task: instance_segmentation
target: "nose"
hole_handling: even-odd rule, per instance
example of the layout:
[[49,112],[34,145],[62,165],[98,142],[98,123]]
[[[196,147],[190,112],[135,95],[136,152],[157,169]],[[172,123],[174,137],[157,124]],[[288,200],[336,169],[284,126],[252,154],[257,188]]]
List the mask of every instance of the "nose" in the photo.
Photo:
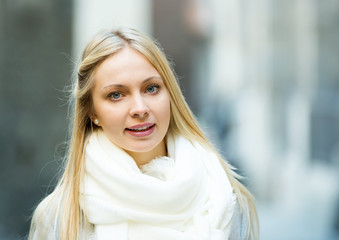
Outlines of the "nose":
[[149,114],[149,109],[147,104],[145,100],[141,95],[136,95],[138,96],[134,96],[132,101],[131,102],[130,112],[130,116],[136,118],[143,118]]

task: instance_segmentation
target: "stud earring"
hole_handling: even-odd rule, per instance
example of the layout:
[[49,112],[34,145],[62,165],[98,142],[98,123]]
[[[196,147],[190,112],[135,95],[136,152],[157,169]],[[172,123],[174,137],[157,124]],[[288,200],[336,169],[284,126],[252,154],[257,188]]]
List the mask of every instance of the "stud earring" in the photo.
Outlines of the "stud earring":
[[97,119],[95,119],[94,122],[97,126],[99,124],[99,120]]

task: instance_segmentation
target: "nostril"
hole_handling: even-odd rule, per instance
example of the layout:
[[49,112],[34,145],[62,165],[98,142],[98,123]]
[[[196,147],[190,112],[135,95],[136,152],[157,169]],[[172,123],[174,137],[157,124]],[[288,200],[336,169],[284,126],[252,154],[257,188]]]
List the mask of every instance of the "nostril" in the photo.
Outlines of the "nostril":
[[141,118],[147,116],[149,113],[149,111],[143,111],[141,112],[135,112],[130,115],[133,117],[140,117]]
[[144,117],[149,114],[149,109],[146,103],[142,97],[137,97],[133,103],[131,103],[130,116],[135,117]]
[[136,105],[136,107],[131,109],[130,114],[131,116],[138,117],[144,117],[144,116],[149,114],[149,110],[147,106],[141,106],[137,107]]

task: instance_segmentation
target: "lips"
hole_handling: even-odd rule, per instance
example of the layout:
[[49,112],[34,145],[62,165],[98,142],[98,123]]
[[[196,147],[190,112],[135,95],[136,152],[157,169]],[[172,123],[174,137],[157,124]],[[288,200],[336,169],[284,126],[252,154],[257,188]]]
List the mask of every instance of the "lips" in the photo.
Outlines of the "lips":
[[155,126],[155,124],[153,123],[146,123],[144,124],[140,124],[132,126],[128,128],[126,128],[126,132],[127,132],[131,135],[137,137],[144,137],[149,135],[153,133]]
[[129,128],[126,128],[127,130],[132,131],[138,132],[147,130],[154,126],[155,124],[148,123],[146,124],[141,124],[135,125]]

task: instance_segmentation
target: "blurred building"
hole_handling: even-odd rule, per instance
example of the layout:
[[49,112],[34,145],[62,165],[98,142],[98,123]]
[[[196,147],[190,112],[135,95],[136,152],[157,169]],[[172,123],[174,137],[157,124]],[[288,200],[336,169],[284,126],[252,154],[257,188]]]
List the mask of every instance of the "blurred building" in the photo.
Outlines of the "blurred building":
[[28,219],[34,206],[45,193],[52,190],[63,150],[62,145],[67,133],[67,112],[65,86],[70,84],[70,80],[82,49],[90,38],[101,29],[122,26],[132,26],[153,36],[160,42],[171,60],[186,98],[208,136],[227,159],[247,177],[244,181],[257,198],[261,228],[261,239],[337,239],[339,228],[339,77],[339,2],[332,0],[324,2],[314,0],[284,1],[255,0],[251,1],[240,0],[111,0],[85,1],[0,0],[0,104],[1,118],[0,147],[2,155],[0,190],[0,239],[18,239],[27,233],[29,225]]
[[29,221],[33,208],[48,190],[48,185],[52,184],[60,163],[56,159],[57,153],[62,155],[62,143],[65,139],[67,128],[67,103],[66,96],[63,91],[70,77],[72,64],[69,60],[71,51],[72,28],[70,24],[72,15],[72,2],[65,0],[54,0],[50,1],[36,0],[23,1],[13,0],[0,0],[0,151],[1,155],[0,180],[0,239],[23,239],[29,228]]

